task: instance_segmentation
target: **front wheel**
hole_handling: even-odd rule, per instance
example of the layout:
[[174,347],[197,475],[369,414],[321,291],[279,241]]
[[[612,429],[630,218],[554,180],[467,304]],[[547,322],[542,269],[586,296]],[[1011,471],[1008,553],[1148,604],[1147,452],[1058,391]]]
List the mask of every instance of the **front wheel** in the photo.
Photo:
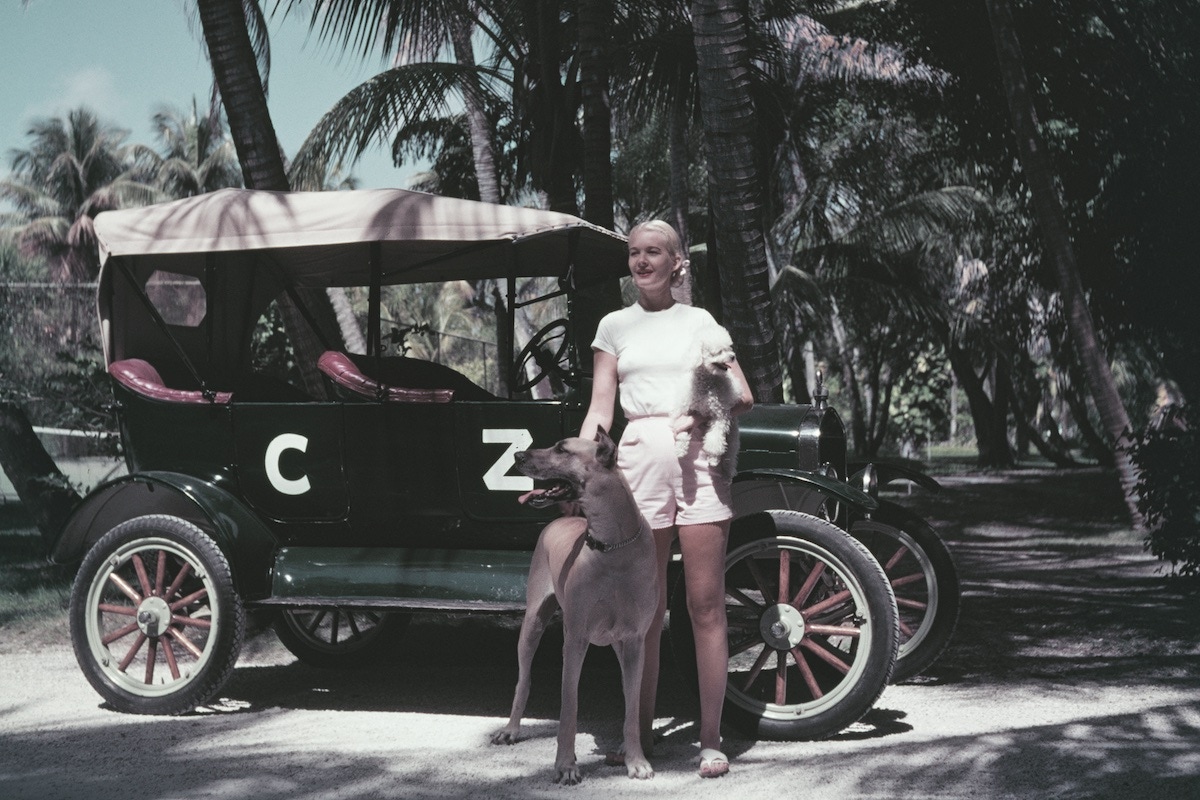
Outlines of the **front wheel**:
[[[744,734],[757,739],[808,740],[831,736],[859,719],[872,707],[888,683],[896,656],[898,637],[897,611],[892,590],[879,564],[863,546],[831,523],[797,512],[769,510],[734,520],[725,565],[726,606],[728,621],[729,661],[724,720]],[[683,580],[678,582],[672,596],[670,634],[678,665],[692,685],[696,686],[694,643]]]
[[276,634],[285,647],[300,660],[310,665],[325,668],[353,668],[373,663],[388,653],[410,620],[408,614],[356,611],[334,608],[284,609],[275,624]]
[[91,685],[117,711],[139,714],[181,714],[210,700],[226,681],[237,660],[244,635],[244,610],[233,585],[230,568],[223,553],[209,536],[190,522],[166,514],[133,518],[113,528],[94,545],[83,560],[72,589],[69,614],[72,643],[78,663]]

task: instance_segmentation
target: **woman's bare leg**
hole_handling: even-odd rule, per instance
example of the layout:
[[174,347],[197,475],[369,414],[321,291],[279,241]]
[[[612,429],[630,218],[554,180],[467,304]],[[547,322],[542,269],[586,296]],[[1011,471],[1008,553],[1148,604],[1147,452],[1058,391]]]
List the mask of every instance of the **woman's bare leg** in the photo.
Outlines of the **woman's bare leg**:
[[721,716],[726,688],[728,663],[728,647],[724,579],[724,564],[730,522],[680,526],[679,533],[687,592],[688,609],[691,619],[695,643],[700,703],[700,748],[721,749],[720,728]]
[[660,663],[660,653],[662,633],[667,604],[667,568],[670,558],[671,547],[676,535],[676,527],[653,530],[657,553],[658,607],[645,641],[643,673],[639,710],[643,748],[648,755],[652,746],[653,727]]

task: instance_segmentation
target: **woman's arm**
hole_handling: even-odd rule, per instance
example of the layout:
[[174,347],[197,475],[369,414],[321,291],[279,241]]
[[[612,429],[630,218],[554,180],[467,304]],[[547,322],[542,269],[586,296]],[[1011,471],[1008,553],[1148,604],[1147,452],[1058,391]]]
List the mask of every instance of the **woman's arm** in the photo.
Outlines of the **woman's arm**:
[[741,396],[736,404],[731,409],[732,414],[737,415],[750,410],[754,404],[753,396],[739,362],[735,360],[731,364],[730,368],[733,375],[739,382],[742,389]]
[[594,439],[598,428],[610,431],[613,420],[618,379],[617,374],[617,360],[615,356],[602,350],[594,350],[592,391],[589,407],[581,426],[579,437],[587,439]]

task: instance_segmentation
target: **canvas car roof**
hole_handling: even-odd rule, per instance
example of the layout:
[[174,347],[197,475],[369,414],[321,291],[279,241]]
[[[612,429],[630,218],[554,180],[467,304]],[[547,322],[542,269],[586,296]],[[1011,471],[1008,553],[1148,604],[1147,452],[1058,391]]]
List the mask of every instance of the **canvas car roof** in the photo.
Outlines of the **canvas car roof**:
[[520,207],[496,205],[399,189],[379,189],[327,192],[276,192],[240,189],[226,189],[174,202],[101,213],[95,220],[102,264],[115,257],[128,258],[139,266],[196,275],[203,269],[207,253],[262,253],[296,286],[358,286],[370,283],[370,247],[377,242],[385,284],[534,276],[562,277],[573,264],[575,285],[582,286],[626,274],[626,238],[568,214]]

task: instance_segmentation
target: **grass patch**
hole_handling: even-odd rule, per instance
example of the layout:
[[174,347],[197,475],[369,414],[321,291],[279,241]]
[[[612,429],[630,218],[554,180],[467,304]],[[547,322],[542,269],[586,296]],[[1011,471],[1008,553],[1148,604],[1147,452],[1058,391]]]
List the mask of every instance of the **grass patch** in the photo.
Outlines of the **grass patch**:
[[6,647],[21,648],[25,645],[66,640],[67,612],[73,571],[69,568],[52,564],[47,559],[44,544],[39,532],[22,508],[17,505],[1,505],[0,510],[0,633]]

